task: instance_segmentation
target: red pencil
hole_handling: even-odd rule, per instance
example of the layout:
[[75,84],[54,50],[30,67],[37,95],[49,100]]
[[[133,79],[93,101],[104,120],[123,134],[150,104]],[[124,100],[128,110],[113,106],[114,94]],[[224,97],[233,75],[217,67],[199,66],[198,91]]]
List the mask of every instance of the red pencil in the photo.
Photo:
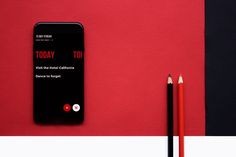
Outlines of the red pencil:
[[184,124],[184,118],[185,120],[184,115],[184,89],[183,78],[180,74],[178,81],[178,123],[179,129],[178,127],[179,133],[179,157],[184,157],[184,127],[185,129]]

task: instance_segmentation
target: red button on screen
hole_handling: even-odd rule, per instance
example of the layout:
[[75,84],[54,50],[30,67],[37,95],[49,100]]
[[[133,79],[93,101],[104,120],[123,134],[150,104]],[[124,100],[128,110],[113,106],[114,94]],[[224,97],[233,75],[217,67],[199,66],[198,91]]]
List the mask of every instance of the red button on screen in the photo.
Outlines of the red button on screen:
[[69,112],[71,109],[71,105],[69,104],[65,104],[63,107],[63,108],[65,112]]

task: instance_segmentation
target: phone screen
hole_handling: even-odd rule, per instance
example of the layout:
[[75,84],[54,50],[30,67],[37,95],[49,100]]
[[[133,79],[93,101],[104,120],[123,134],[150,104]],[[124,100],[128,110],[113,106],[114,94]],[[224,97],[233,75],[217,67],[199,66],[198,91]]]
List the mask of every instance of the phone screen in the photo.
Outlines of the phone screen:
[[80,123],[84,120],[84,34],[82,25],[79,23],[37,23],[34,28],[34,33],[33,40],[34,44],[33,49],[33,76],[34,90],[33,88],[34,96],[34,121],[37,123],[67,124]]

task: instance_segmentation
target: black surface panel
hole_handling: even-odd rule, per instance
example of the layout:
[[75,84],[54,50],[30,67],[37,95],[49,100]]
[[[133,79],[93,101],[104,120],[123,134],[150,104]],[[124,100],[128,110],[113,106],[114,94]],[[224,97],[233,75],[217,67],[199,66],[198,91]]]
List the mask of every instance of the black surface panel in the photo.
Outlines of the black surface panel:
[[205,31],[205,57],[206,65],[206,135],[218,135],[223,136],[232,135],[236,135],[236,86],[235,82],[236,74],[236,0],[206,0],[205,13],[206,18],[205,20],[206,24]]

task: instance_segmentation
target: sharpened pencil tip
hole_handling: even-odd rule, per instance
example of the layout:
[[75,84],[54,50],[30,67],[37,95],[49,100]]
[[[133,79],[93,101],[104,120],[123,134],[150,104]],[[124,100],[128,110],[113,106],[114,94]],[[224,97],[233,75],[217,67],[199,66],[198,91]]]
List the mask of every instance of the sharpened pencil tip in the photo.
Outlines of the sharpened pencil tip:
[[180,75],[178,80],[178,84],[182,84],[183,83],[183,79],[182,75]]
[[169,84],[173,84],[172,78],[170,74],[169,73],[167,83]]

